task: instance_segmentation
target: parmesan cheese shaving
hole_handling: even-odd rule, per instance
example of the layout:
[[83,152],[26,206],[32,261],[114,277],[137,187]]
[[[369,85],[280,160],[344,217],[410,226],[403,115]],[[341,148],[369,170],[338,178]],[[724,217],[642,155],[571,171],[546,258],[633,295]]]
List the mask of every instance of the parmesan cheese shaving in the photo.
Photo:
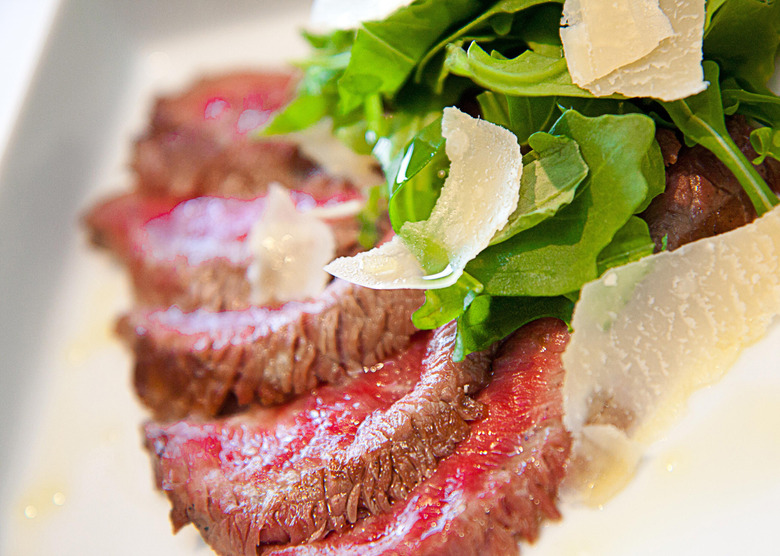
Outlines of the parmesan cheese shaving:
[[378,247],[351,257],[342,257],[325,266],[325,270],[337,277],[362,286],[374,289],[431,289],[447,287],[455,283],[462,272],[452,272],[439,276],[429,277],[417,259],[397,235],[389,241]]
[[252,229],[249,236],[249,246],[253,257],[247,272],[251,288],[252,303],[261,304],[287,301],[315,296],[323,290],[329,278],[321,268],[333,258],[335,253],[335,240],[331,228],[312,214],[297,211],[288,190],[277,184],[272,184],[269,189],[265,208],[261,218]]
[[356,153],[335,137],[332,132],[332,122],[329,118],[325,118],[316,125],[299,132],[287,134],[286,139],[294,141],[300,148],[304,155],[324,168],[331,175],[346,179],[360,186],[367,187],[377,185],[384,182],[383,176],[379,170],[376,160],[370,155],[361,155]]
[[[429,218],[424,221],[404,224],[402,235],[379,247],[353,257],[338,258],[324,268],[333,275],[363,286],[379,289],[430,289],[447,287],[457,281],[467,263],[488,246],[494,234],[504,226],[517,205],[522,164],[520,149],[514,134],[505,129],[485,121],[473,118],[455,108],[445,108],[442,123],[442,134],[446,140],[446,152],[451,161],[451,166],[440,195]],[[449,264],[444,272],[430,276],[401,238],[406,231],[441,247],[446,254]]]
[[[697,94],[706,88],[701,62],[705,4],[704,0],[622,0],[617,3],[618,9],[613,9],[613,3],[605,0],[566,0],[564,7],[564,18],[561,37],[570,73],[574,82],[597,96],[604,96],[616,93],[634,97],[652,97],[667,101],[675,100]],[[649,15],[643,21],[642,13]]]
[[356,217],[362,211],[366,204],[365,199],[355,199],[328,205],[313,207],[307,211],[308,214],[322,220],[332,220],[354,216]]
[[562,495],[567,499],[591,506],[602,505],[628,484],[641,458],[642,452],[640,443],[631,440],[619,429],[612,425],[585,425],[573,441],[572,454],[562,486]]
[[585,286],[573,317],[573,335],[563,358],[566,374],[564,385],[565,425],[578,437],[591,425],[609,425],[631,442],[648,444],[666,430],[694,391],[721,378],[735,361],[742,350],[762,337],[773,320],[780,312],[780,209],[775,209],[750,225],[719,236],[698,241],[671,252],[664,252],[607,272],[602,278]]
[[570,0],[564,4],[563,20],[565,26],[560,30],[564,45],[576,45],[565,50],[573,80],[577,83],[590,83],[651,53],[661,41],[672,36],[674,32],[668,18],[658,6],[658,0],[614,0],[608,3],[578,0]]

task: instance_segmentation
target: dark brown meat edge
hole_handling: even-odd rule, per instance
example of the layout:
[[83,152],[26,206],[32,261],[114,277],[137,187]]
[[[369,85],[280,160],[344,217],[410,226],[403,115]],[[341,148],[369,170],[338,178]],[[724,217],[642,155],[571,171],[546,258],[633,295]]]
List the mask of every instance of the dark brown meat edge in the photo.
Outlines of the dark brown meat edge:
[[[743,188],[731,172],[712,153],[698,145],[691,148],[682,146],[673,132],[659,127],[657,135],[666,167],[666,185],[664,193],[655,198],[642,216],[648,224],[657,251],[661,249],[666,238],[667,249],[672,250],[696,240],[721,234],[749,223],[756,219],[756,212]],[[758,156],[750,144],[749,136],[753,128],[741,117],[734,117],[727,120],[729,134],[750,162]],[[780,194],[780,162],[768,157],[763,163],[755,168],[773,191]]]
[[201,311],[182,313],[176,308],[158,312],[136,311],[121,319],[118,328],[120,335],[133,350],[135,357],[134,383],[138,395],[158,420],[172,420],[190,415],[213,416],[218,414],[228,405],[246,406],[251,403],[270,405],[282,403],[294,396],[308,392],[321,382],[336,382],[347,374],[377,363],[404,348],[416,330],[411,321],[412,314],[424,301],[423,292],[410,290],[373,290],[336,280],[317,299],[305,302],[290,302],[278,310],[258,308],[237,312],[212,313]]

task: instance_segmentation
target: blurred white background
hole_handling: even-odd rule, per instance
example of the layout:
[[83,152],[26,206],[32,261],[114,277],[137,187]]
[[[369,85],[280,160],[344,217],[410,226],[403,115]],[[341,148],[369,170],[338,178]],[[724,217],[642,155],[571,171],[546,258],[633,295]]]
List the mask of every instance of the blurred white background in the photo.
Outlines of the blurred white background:
[[0,89],[0,155],[4,152],[9,133],[19,109],[23,96],[32,76],[35,61],[43,48],[43,44],[55,12],[57,0],[3,0],[0,4],[0,66],[3,72]]

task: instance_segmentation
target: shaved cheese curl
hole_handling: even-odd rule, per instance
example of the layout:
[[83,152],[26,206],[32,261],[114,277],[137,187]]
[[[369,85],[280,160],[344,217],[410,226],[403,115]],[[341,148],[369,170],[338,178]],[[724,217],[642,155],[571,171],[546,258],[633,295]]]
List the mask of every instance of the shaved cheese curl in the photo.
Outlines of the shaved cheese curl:
[[[426,221],[404,223],[400,236],[379,247],[352,257],[342,257],[326,265],[325,270],[335,276],[362,286],[378,289],[429,289],[444,288],[456,282],[468,262],[489,245],[494,235],[504,227],[517,206],[522,168],[522,158],[516,136],[500,126],[471,117],[455,108],[445,108],[442,123],[442,134],[446,140],[446,152],[451,161],[450,171],[430,216]],[[425,270],[425,261],[419,261],[405,242],[405,232],[439,246],[447,256],[448,264],[443,271],[431,274]]]
[[617,93],[632,97],[651,97],[666,101],[678,100],[699,93],[707,87],[702,68],[702,52],[705,0],[621,0],[616,4],[610,0],[566,0],[561,38],[569,69],[573,82],[597,96],[605,96]]
[[[564,385],[565,425],[577,438],[593,426],[610,426],[622,440],[613,443],[616,453],[625,450],[626,443],[648,444],[663,434],[674,421],[694,391],[718,380],[729,370],[743,350],[763,337],[780,312],[780,209],[776,208],[751,224],[724,234],[691,243],[671,252],[663,252],[606,272],[600,279],[585,285],[573,316],[573,335],[563,357],[566,374]],[[604,458],[575,453],[573,457],[588,460]],[[581,482],[592,486],[599,477],[591,477]],[[605,442],[600,442],[599,451],[610,451]]]

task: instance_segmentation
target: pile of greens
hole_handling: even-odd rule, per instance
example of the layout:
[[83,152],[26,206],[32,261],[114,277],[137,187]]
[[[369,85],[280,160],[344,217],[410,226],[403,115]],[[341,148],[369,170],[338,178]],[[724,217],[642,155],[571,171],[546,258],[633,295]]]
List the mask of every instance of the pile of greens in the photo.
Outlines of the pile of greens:
[[[563,0],[501,0],[494,2],[471,0],[418,0],[381,21],[363,23],[359,29],[306,36],[315,51],[302,65],[305,71],[297,97],[265,130],[266,135],[298,131],[330,117],[335,135],[357,152],[374,154],[387,176],[387,184],[373,192],[365,217],[370,222],[386,207],[396,233],[405,222],[426,219],[436,201],[449,165],[441,135],[441,110],[453,104],[516,133],[524,153],[519,205],[508,224],[468,266],[456,285],[426,292],[426,302],[413,317],[418,328],[434,328],[458,318],[458,357],[483,348],[527,322],[546,315],[569,320],[581,287],[607,270],[654,252],[646,223],[638,216],[665,187],[664,166],[655,134],[656,125],[680,130],[689,146],[699,144],[714,153],[738,178],[760,215],[779,202],[753,166],[768,156],[780,159],[780,99],[768,89],[780,38],[780,3],[769,0],[707,0],[703,67],[709,87],[699,95],[672,102],[620,97],[597,98],[572,83],[558,36]],[[750,135],[759,159],[748,160],[728,135],[724,117],[740,113],[760,126]],[[411,247],[427,270],[434,272],[443,264],[434,247],[423,242]]]

